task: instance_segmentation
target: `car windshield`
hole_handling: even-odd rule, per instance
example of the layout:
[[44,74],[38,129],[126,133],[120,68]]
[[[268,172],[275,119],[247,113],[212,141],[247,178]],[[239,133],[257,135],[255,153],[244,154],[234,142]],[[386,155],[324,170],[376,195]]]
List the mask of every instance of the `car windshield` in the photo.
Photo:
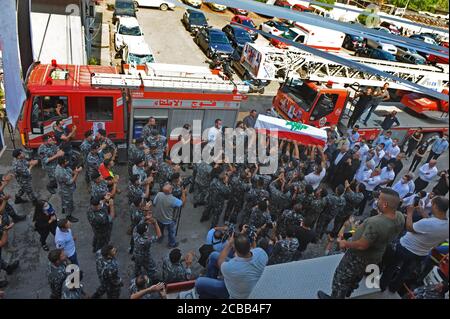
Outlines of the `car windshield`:
[[317,92],[315,91],[305,83],[291,83],[291,85],[287,85],[283,87],[282,91],[288,95],[297,105],[307,112],[311,110],[313,103],[317,96]]
[[130,52],[129,57],[129,63],[138,64],[136,65],[141,65],[154,62],[154,57],[151,55],[145,55],[131,54]]
[[250,27],[255,28],[255,25],[253,21],[251,20],[244,20],[242,21],[242,25],[244,25]]
[[134,36],[138,36],[142,35],[139,26],[129,27],[122,25],[121,24],[119,31],[119,33],[123,35]]
[[236,39],[240,42],[252,42],[250,35],[244,30],[240,29],[236,29],[235,31],[235,35]]
[[201,13],[194,12],[196,13],[191,13],[189,17],[190,22],[194,25],[206,25],[207,23],[205,16]]
[[363,37],[359,36],[351,36],[352,41],[356,41],[361,42],[363,41]]
[[382,58],[388,61],[396,61],[396,60],[395,56],[388,52],[384,51],[379,51],[381,56],[384,57]]
[[224,34],[220,33],[210,33],[210,38],[212,43],[221,44],[229,44],[229,42],[227,38]]
[[287,30],[283,35],[283,37],[289,40],[294,40],[298,35],[297,33],[291,30]]

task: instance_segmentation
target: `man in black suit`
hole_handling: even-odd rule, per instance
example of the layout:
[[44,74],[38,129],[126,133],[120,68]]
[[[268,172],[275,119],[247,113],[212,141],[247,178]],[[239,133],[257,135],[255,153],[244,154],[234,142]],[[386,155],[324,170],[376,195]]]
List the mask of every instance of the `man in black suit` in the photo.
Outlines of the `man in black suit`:
[[342,169],[344,167],[347,160],[351,155],[351,152],[349,151],[349,147],[347,144],[343,144],[340,149],[335,151],[331,159],[327,174],[328,174],[328,178],[327,176],[328,182],[332,185],[334,185],[336,181],[335,180],[335,173]]

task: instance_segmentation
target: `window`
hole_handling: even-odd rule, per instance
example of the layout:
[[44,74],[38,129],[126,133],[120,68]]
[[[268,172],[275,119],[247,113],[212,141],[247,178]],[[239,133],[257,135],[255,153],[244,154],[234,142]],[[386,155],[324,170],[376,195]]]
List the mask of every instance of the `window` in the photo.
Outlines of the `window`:
[[297,105],[301,107],[304,111],[309,112],[316,97],[317,93],[316,91],[307,85],[308,84],[303,83],[299,85],[296,83],[291,83],[290,85],[286,85],[282,87],[282,91],[288,95]]
[[311,120],[317,120],[331,113],[334,109],[339,96],[338,94],[322,94],[316,104],[314,111],[313,110],[312,115],[315,118]]
[[300,43],[304,43],[305,37],[304,35],[300,35],[295,41],[295,42]]
[[113,97],[85,97],[86,121],[99,121],[97,120],[105,121],[109,121],[113,120]]
[[40,129],[44,122],[54,121],[54,120],[66,118],[68,115],[68,98],[65,96],[33,96],[33,101],[31,119],[32,128],[36,128]]

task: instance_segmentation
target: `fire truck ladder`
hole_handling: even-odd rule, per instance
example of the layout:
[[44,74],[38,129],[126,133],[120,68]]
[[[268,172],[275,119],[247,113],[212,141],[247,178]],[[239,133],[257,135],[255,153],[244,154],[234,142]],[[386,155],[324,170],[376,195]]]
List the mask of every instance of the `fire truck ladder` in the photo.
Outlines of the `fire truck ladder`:
[[143,88],[146,90],[165,90],[181,92],[186,92],[199,91],[204,92],[243,93],[248,92],[249,87],[241,82],[239,83],[235,83],[219,79],[210,79],[206,78],[202,79],[194,78],[164,77],[143,76],[139,74],[135,75],[107,74],[99,73],[91,75],[91,84],[93,87],[118,89],[135,89],[135,90]]
[[[299,76],[303,79],[314,81],[331,81],[342,84],[352,84],[356,82],[363,86],[369,86],[382,87],[387,81],[393,89],[404,89],[404,86],[393,81],[374,74],[371,74],[324,59],[299,50],[284,50],[268,52],[265,56],[266,63],[273,66],[278,70],[277,74],[281,76],[280,80],[284,80],[288,77],[294,77]],[[359,63],[368,65],[374,68],[399,77],[405,80],[433,89],[441,90],[443,86],[448,86],[449,76],[448,65],[443,65],[439,67],[423,65],[417,65],[351,56],[346,55],[345,58]]]

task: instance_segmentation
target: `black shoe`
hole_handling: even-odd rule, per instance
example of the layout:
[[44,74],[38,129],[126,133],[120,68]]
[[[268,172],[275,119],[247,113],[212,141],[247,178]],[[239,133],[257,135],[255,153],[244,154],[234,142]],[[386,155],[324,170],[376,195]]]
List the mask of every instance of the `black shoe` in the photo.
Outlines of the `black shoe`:
[[15,198],[15,202],[13,203],[17,204],[26,203],[29,201],[27,200],[26,200],[20,197],[16,196]]
[[50,187],[52,186],[47,185],[47,187],[46,187],[49,192],[49,193],[54,194],[56,194],[56,188]]
[[72,216],[68,216],[67,219],[68,220],[73,223],[75,223],[79,221],[80,220]]
[[168,248],[175,248],[179,246],[179,243],[177,242],[173,245],[168,245]]
[[193,205],[194,208],[197,208],[198,206],[197,202],[196,204],[195,202]]
[[43,244],[45,245],[42,245],[42,249],[47,252],[49,251],[49,246],[48,248],[47,244]]
[[13,217],[12,215],[13,222],[16,223],[23,221],[27,218],[26,217],[25,215],[14,215]]
[[17,269],[19,265],[19,261],[18,260],[14,262],[6,267],[6,269],[5,269],[7,274],[10,275]]
[[66,214],[64,207],[62,210],[62,214],[66,215],[64,214]]
[[317,297],[320,299],[334,299],[331,296],[320,290],[317,293]]

